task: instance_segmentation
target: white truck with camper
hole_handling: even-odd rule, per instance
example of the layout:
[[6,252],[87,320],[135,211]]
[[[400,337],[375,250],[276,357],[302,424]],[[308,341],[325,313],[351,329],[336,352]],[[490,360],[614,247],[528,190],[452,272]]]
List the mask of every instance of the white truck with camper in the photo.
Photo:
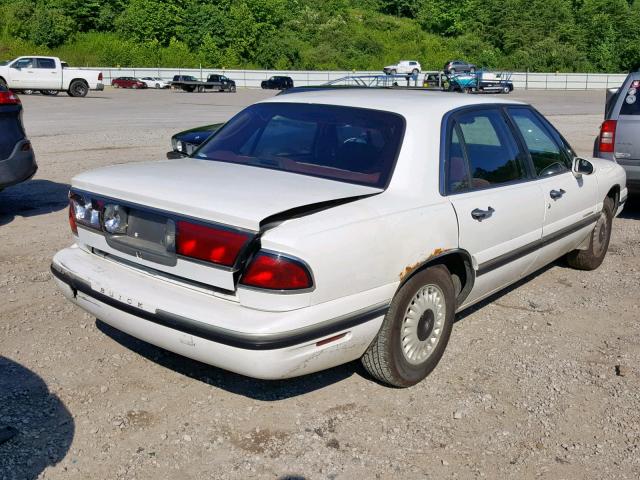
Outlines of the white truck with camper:
[[12,90],[33,90],[43,92],[66,91],[69,96],[76,97],[85,97],[91,89],[100,91],[104,89],[102,73],[94,70],[71,68],[57,57],[33,56],[23,56],[8,62],[0,67],[0,85],[6,86]]

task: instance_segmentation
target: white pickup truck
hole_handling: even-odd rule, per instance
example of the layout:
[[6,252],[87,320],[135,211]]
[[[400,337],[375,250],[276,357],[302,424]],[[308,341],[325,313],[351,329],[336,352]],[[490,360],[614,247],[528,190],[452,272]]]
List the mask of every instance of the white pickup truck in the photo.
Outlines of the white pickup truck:
[[102,82],[103,77],[101,72],[86,69],[70,68],[57,57],[26,56],[19,57],[0,66],[0,83],[14,90],[65,91],[72,97],[85,97],[89,90],[103,90],[104,86]]

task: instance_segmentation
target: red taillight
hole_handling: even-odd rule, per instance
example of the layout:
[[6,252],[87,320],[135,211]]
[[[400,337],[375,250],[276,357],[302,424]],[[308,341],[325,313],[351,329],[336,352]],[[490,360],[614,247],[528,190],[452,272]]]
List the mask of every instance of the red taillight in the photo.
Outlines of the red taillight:
[[101,71],[98,76],[98,81],[101,81],[99,82],[103,81],[103,75]]
[[177,221],[177,228],[176,249],[178,254],[188,257],[207,261],[226,266],[233,266],[238,255],[251,238],[249,234],[191,223],[186,221]]
[[70,227],[74,235],[78,236],[78,230],[74,209],[73,202],[70,198],[68,213],[68,218]]
[[9,91],[0,91],[0,104],[5,104],[3,105],[12,104],[20,104],[21,102],[20,100],[13,92]]
[[312,287],[313,283],[311,275],[308,269],[302,262],[286,257],[274,254],[269,254],[261,252],[256,255],[251,262],[241,280],[243,285],[272,290],[294,290],[307,289]]
[[599,141],[599,151],[607,153],[613,153],[615,146],[615,135],[617,123],[615,120],[607,120],[601,125]]

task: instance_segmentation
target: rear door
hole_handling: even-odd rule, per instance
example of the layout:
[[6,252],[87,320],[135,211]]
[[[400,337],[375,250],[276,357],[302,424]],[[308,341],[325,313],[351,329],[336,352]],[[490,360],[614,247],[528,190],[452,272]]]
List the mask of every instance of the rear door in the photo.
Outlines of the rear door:
[[61,87],[61,70],[56,69],[56,64],[54,58],[41,58],[39,57],[35,59],[35,81],[38,89],[57,89]]
[[467,303],[484,297],[521,277],[534,262],[538,253],[527,248],[541,239],[544,214],[544,203],[539,186],[535,182],[523,152],[519,148],[512,129],[503,110],[497,107],[481,108],[474,107],[455,114],[449,119],[447,129],[447,146],[445,152],[445,177],[446,193],[457,214],[459,229],[459,246],[471,254],[477,273],[476,281]]
[[542,233],[542,242],[539,257],[529,271],[534,270],[547,264],[574,248],[584,236],[597,217],[595,210],[597,202],[597,181],[595,175],[584,175],[576,177],[571,170],[575,153],[551,124],[531,107],[507,107],[508,112],[520,135],[523,144],[527,151],[534,169],[536,181],[542,190],[545,204],[545,215]]

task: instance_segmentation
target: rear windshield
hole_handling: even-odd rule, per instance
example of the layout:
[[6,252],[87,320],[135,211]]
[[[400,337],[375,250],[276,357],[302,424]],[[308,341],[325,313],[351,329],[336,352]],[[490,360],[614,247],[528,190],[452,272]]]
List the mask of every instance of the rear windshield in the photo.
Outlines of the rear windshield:
[[384,188],[390,180],[404,133],[404,118],[394,113],[350,107],[289,103],[264,103],[250,106],[232,119],[195,153],[194,157],[216,161],[238,163],[320,177],[340,181]]

